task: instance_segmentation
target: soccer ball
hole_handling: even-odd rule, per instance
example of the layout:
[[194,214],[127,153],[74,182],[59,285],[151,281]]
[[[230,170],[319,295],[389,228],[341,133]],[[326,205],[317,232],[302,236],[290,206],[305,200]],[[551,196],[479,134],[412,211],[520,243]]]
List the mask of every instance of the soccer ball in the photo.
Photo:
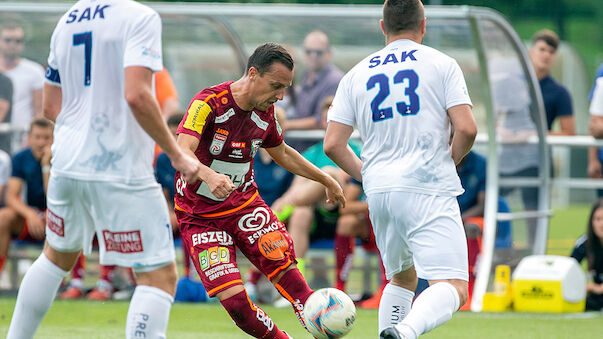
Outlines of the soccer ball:
[[340,338],[347,334],[354,326],[356,310],[353,302],[347,294],[335,288],[324,288],[314,292],[305,303],[303,312],[305,324],[307,329],[315,338],[322,339]]

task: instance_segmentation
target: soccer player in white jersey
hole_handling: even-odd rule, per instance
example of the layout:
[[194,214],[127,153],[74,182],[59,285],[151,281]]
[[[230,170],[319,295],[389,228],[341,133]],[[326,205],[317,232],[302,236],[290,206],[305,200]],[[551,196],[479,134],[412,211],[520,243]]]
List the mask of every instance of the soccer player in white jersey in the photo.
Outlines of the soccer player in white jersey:
[[149,8],[130,0],[80,0],[61,17],[52,36],[43,103],[45,117],[56,121],[52,151],[53,155],[47,196],[48,204],[45,245],[43,252],[27,272],[21,284],[7,338],[32,338],[53,300],[60,283],[72,267],[81,251],[89,255],[94,232],[98,236],[101,264],[133,267],[138,285],[131,300],[126,323],[126,338],[164,338],[177,279],[172,234],[167,204],[154,177],[152,166],[154,141],[166,152],[175,168],[184,172],[186,181],[194,182],[199,178],[199,162],[181,151],[164,122],[152,88],[153,73],[162,70],[161,23],[159,15]]
[[[432,48],[422,45],[426,22],[423,5],[419,0],[386,0],[384,6],[381,27],[386,39],[386,47],[362,60],[340,82],[328,119],[324,150],[339,166],[355,178],[363,181],[378,247],[381,253],[387,276],[391,280],[384,290],[379,309],[379,331],[381,338],[399,338],[414,339],[449,320],[453,313],[467,300],[468,262],[466,240],[456,196],[463,192],[455,167],[471,148],[477,131],[463,75],[455,60]],[[346,146],[355,124],[364,144],[360,159]],[[418,276],[429,280],[430,285],[411,306]],[[453,143],[449,143],[451,122],[454,130]]]

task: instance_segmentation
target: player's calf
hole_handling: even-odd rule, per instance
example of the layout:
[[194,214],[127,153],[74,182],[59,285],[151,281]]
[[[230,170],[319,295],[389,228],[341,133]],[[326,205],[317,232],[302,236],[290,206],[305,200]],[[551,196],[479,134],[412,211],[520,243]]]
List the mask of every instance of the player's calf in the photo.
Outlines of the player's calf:
[[256,305],[248,298],[247,294],[244,290],[236,294],[220,301],[238,327],[253,337],[269,339],[270,338],[285,339],[289,338],[287,334],[280,330],[268,315],[260,307]]
[[305,324],[303,318],[303,307],[306,301],[314,291],[309,287],[305,279],[297,268],[290,268],[283,274],[272,281],[281,295],[291,303],[294,311],[300,322],[305,328]]

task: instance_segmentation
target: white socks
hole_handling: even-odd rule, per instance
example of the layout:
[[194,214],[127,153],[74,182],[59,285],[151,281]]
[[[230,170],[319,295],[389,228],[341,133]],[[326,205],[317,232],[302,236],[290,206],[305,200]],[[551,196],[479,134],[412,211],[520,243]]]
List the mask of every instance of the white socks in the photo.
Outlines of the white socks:
[[142,285],[136,286],[136,288],[131,300],[127,316],[126,331],[126,338],[140,338],[165,339],[170,310],[174,300],[172,296],[166,292],[158,288]]
[[420,335],[428,332],[436,327],[441,325],[451,319],[453,313],[457,311],[460,306],[460,299],[456,288],[451,284],[447,282],[439,282],[429,287],[418,296],[413,305],[411,311],[403,321],[395,327],[408,339],[415,339]]
[[412,301],[414,296],[414,292],[406,289],[405,288],[388,283],[384,289],[379,305],[378,318],[378,328],[380,333],[386,328],[393,326],[399,323],[407,316],[410,311]]
[[63,279],[67,276],[68,272],[61,269],[53,263],[42,253],[29,269],[22,280],[19,290],[14,311],[8,333],[7,339],[29,339],[33,337],[42,320],[52,304],[60,284]]

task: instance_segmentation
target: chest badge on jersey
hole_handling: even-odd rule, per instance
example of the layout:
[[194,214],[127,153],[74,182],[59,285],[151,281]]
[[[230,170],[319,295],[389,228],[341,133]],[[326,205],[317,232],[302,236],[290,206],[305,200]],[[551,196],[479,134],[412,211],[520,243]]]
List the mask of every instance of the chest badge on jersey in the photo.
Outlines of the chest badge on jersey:
[[212,155],[217,155],[221,153],[222,151],[228,135],[228,131],[222,129],[218,129],[214,135],[212,142],[210,145],[209,150]]
[[252,139],[251,144],[251,148],[250,157],[254,159],[255,155],[262,144],[262,139]]
[[235,112],[233,108],[230,108],[227,112],[215,118],[215,123],[223,123],[229,120],[229,118],[235,115]]

